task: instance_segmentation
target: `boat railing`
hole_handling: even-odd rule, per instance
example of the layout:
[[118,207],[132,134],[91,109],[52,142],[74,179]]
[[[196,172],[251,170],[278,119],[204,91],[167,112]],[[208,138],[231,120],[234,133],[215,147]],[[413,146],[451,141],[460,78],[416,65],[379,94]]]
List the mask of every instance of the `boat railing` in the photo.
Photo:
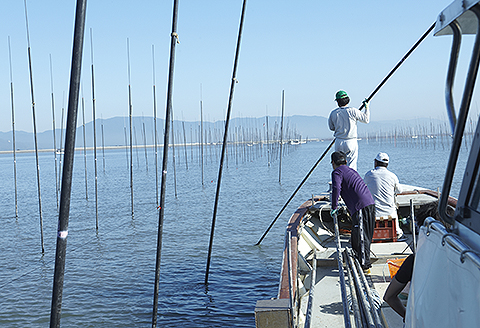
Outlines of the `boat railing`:
[[296,292],[294,289],[293,279],[296,275],[293,274],[292,269],[293,268],[292,263],[291,240],[292,234],[290,230],[287,233],[287,260],[288,274],[289,296],[289,307],[291,314],[290,319],[291,317],[291,327],[296,327],[296,317],[297,317],[295,309],[296,309],[295,302],[296,304]]
[[[447,203],[460,150],[469,110],[472,98],[480,60],[480,5],[475,1],[458,1],[453,3],[442,12],[439,16],[436,24],[435,35],[453,34],[453,40],[448,73],[447,72],[446,91],[446,96],[447,110],[452,127],[454,136],[441,196],[439,203],[439,212],[443,219],[450,224],[454,224],[454,217],[447,214]],[[453,99],[452,90],[462,35],[468,33],[475,33],[476,35],[462,97],[457,119],[455,121],[455,111],[453,103]],[[468,25],[464,23],[466,15],[471,17],[472,12],[476,19],[476,24],[471,24],[471,18]]]
[[309,294],[307,306],[307,311],[306,311],[304,328],[309,328],[311,327],[312,319],[312,309],[314,297],[316,273],[317,261],[317,255],[315,251],[312,261],[312,267],[311,278]]

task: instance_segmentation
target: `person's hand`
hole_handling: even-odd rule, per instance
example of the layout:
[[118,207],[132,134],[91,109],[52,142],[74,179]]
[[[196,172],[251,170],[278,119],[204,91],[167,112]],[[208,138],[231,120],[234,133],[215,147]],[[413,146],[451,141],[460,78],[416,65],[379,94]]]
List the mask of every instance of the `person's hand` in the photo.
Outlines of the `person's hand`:
[[363,103],[366,109],[368,110],[369,108],[369,102],[367,98],[365,98],[362,103]]
[[337,215],[338,209],[331,209],[330,213],[331,217],[333,217]]

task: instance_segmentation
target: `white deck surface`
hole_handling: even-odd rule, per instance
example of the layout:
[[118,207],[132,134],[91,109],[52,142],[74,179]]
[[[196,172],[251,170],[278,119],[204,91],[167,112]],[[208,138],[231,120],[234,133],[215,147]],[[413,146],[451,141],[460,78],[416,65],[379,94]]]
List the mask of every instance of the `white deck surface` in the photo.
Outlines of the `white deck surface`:
[[[331,266],[317,266],[317,274],[316,279],[314,305],[312,308],[312,327],[344,327],[343,309],[337,262],[330,262]],[[405,241],[395,243],[380,243],[372,244],[372,252],[377,256],[371,255],[372,265],[371,274],[366,276],[368,280],[382,298],[390,280],[389,270],[386,264],[387,259],[391,259],[406,256],[412,252]],[[382,305],[382,313],[389,328],[399,328],[403,327],[403,322],[401,317],[396,313],[384,302]],[[342,237],[341,241],[342,247],[349,246],[347,238]],[[355,321],[352,314],[350,315],[352,327],[355,327]],[[328,245],[329,248],[335,248],[335,244],[332,240]],[[391,255],[395,253],[402,253],[404,251],[405,255]],[[336,259],[334,252],[331,257]],[[347,294],[349,293],[347,279]],[[306,307],[305,297],[303,306]]]

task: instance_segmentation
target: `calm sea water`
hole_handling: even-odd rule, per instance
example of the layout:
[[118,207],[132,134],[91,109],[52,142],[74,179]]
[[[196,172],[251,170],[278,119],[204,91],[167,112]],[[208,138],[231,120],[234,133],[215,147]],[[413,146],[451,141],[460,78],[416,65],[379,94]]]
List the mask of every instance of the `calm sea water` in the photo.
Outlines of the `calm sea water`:
[[[224,168],[208,287],[204,285],[206,262],[218,171],[218,155],[220,147],[206,151],[203,187],[197,149],[187,149],[188,171],[185,164],[184,148],[176,147],[176,198],[173,165],[169,164],[161,267],[158,327],[255,327],[254,308],[257,300],[277,296],[285,224],[293,211],[311,195],[326,191],[331,171],[329,155],[324,159],[284,212],[260,246],[254,245],[327,146],[330,141],[306,143],[289,149],[282,160],[281,183],[279,183],[279,161],[273,161],[269,167],[266,153],[250,147],[230,151],[228,163]],[[99,230],[95,230],[94,165],[92,152],[88,152],[88,201],[86,197],[83,153],[76,154],[68,238],[61,324],[65,327],[146,327],[151,326],[158,222],[155,191],[155,175],[153,151],[148,149],[148,172],[143,148],[134,151],[134,217],[131,216],[129,170],[125,150],[110,150],[105,152],[105,172],[101,151],[98,151],[98,192]],[[49,322],[53,280],[57,225],[54,161],[53,153],[40,153],[40,171],[45,254],[41,255],[41,250],[35,155],[31,154],[17,154],[18,210],[20,217],[15,218],[13,159],[12,154],[0,155],[0,216],[1,222],[0,255],[0,327],[46,327]],[[375,155],[380,151],[387,152],[391,159],[390,169],[397,174],[401,182],[435,190],[441,188],[449,151],[445,140],[418,140],[388,141],[361,140],[358,170],[362,175],[372,167]],[[457,197],[461,175],[457,174],[451,195]],[[465,148],[457,171],[462,171],[465,164]],[[161,151],[159,151],[159,171],[161,167]]]

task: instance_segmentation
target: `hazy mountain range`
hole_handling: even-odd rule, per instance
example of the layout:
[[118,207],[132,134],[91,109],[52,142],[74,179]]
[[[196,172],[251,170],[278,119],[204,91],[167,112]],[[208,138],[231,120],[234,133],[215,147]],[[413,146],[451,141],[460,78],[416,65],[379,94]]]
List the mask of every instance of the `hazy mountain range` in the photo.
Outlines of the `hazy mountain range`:
[[[268,139],[279,139],[279,129],[282,118],[270,116],[267,123],[267,117],[253,118],[232,118],[229,124],[229,130],[230,140],[247,141],[267,138],[267,124],[268,126]],[[426,133],[431,133],[440,129],[446,129],[446,122],[439,120],[423,118],[422,119],[381,121],[371,122],[367,124],[358,123],[358,132],[360,136],[390,133],[396,130],[405,133],[422,134],[422,129]],[[311,139],[315,138],[324,139],[332,137],[332,132],[328,129],[327,118],[320,116],[309,116],[296,115],[285,117],[283,134],[284,138],[303,139],[307,138]],[[129,143],[130,138],[129,117],[115,117],[96,121],[97,147],[101,147],[103,137],[105,146],[123,146]],[[134,145],[154,145],[154,117],[133,117],[132,134]],[[173,125],[175,138],[175,143],[180,144],[194,142],[198,142],[200,133],[200,121],[175,121]],[[223,140],[224,120],[215,122],[203,122],[204,138],[205,142],[217,142]],[[34,150],[34,137],[32,132],[15,131],[16,150]],[[38,149],[53,149],[53,130],[37,133]],[[0,151],[12,151],[12,131],[7,132],[0,132]],[[93,147],[93,122],[85,123],[85,137],[87,147]],[[163,145],[164,120],[157,118],[157,141],[159,145]],[[83,147],[83,125],[79,125],[76,132],[76,147]],[[61,147],[62,131],[58,128],[55,133],[57,149]],[[63,131],[63,144],[65,131]]]

